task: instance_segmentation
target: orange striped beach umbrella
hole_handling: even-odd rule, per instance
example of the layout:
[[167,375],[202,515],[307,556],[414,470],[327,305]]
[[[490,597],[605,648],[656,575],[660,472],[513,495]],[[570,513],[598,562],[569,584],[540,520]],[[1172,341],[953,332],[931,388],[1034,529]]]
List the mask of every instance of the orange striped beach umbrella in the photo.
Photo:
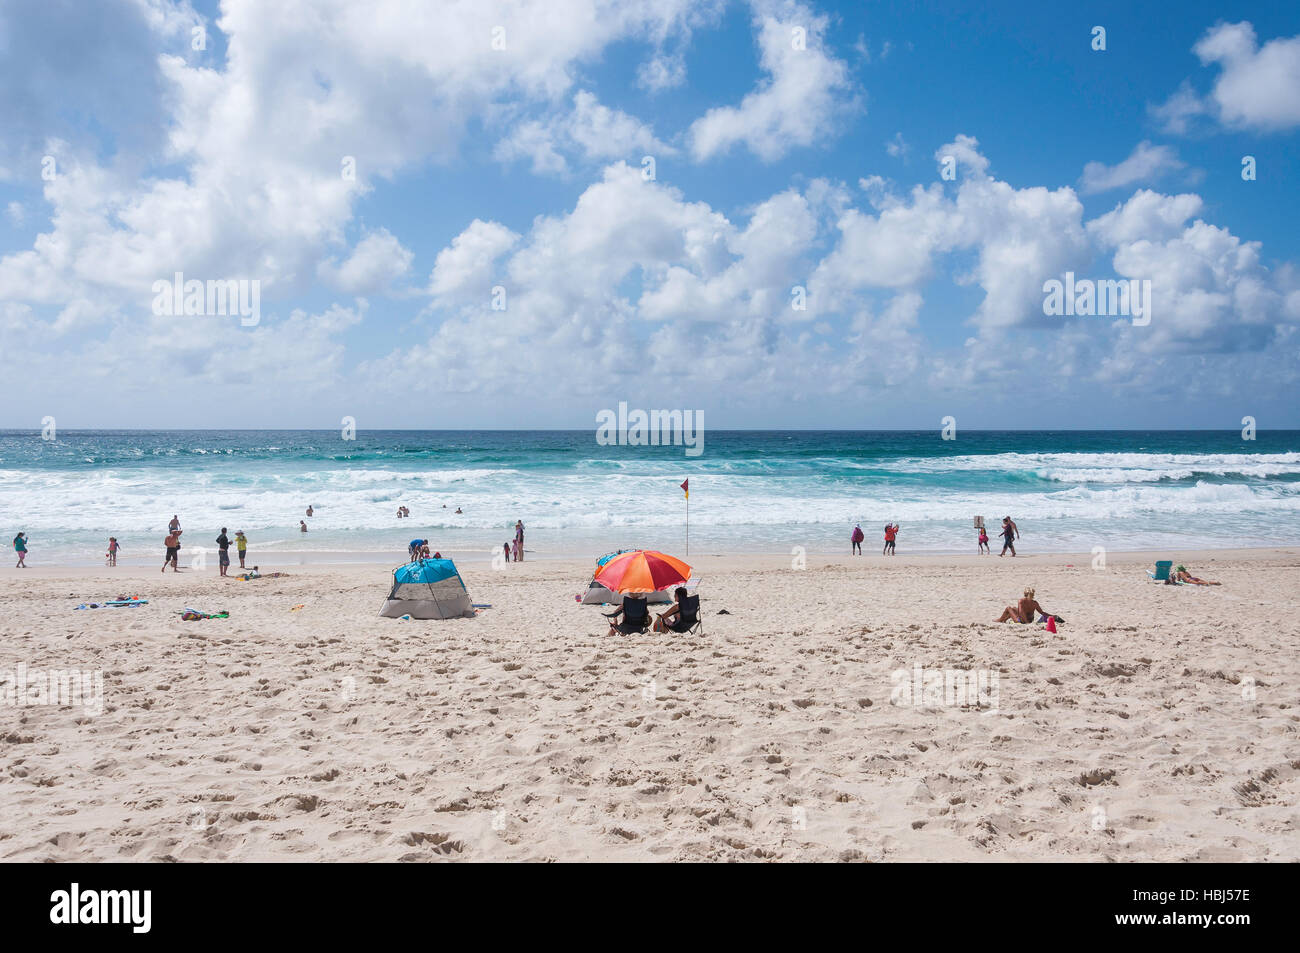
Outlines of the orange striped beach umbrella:
[[595,580],[612,591],[623,593],[647,592],[656,591],[683,584],[691,577],[692,567],[675,557],[655,551],[637,550],[617,556],[604,565],[595,575]]

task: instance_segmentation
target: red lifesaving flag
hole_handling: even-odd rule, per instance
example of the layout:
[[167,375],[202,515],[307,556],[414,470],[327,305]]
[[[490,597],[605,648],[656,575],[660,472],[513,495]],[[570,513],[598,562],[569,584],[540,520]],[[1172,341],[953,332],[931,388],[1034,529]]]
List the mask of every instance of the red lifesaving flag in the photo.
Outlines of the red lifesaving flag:
[[683,490],[685,494],[685,498],[689,500],[689,478],[680,485]]

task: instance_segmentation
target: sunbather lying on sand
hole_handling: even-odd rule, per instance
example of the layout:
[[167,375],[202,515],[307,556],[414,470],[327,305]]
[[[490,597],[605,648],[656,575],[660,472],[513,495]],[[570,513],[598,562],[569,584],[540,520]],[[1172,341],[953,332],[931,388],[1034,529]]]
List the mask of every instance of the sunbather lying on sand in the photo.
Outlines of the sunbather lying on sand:
[[1193,576],[1187,571],[1185,566],[1179,565],[1169,578],[1175,581],[1187,584],[1210,586],[1222,585],[1220,582],[1214,582],[1206,580]]
[[1036,601],[1034,588],[1025,588],[1023,596],[1016,605],[1006,607],[1001,617],[996,622],[1014,621],[1025,624],[1035,621],[1035,611],[1045,616],[1052,615]]

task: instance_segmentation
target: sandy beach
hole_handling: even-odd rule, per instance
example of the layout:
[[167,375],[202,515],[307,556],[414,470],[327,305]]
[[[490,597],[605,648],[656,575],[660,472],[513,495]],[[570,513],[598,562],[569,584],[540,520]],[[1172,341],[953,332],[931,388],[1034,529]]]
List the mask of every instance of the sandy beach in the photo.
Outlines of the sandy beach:
[[[243,582],[193,570],[176,575],[142,567],[6,570],[0,580],[0,672],[70,669],[103,673],[103,706],[0,705],[0,857],[6,861],[159,860],[427,861],[431,860],[1136,861],[1299,861],[1300,550],[1170,553],[1222,587],[1158,586],[1142,571],[1155,555],[1111,555],[1104,570],[1091,568],[1092,556],[946,557],[815,556],[797,570],[789,557],[692,557],[705,608],[704,634],[607,637],[599,609],[574,602],[591,570],[588,560],[545,560],[495,568],[482,556],[458,563],[474,602],[492,604],[470,620],[409,622],[376,617],[391,577],[376,565],[284,567],[291,576]],[[991,622],[1028,585],[1066,623],[1053,635],[1041,626]],[[978,674],[981,694],[904,698],[934,671]],[[75,605],[125,594],[150,599],[148,607],[75,610]],[[228,620],[180,621],[182,608],[230,612]]]

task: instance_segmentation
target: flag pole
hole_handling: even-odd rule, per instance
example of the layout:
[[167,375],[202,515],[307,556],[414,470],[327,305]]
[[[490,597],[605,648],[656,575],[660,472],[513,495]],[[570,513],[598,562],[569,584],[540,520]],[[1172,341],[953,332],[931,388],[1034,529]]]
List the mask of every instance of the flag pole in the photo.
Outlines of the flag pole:
[[689,477],[679,487],[684,491],[686,504],[686,555],[689,556]]

